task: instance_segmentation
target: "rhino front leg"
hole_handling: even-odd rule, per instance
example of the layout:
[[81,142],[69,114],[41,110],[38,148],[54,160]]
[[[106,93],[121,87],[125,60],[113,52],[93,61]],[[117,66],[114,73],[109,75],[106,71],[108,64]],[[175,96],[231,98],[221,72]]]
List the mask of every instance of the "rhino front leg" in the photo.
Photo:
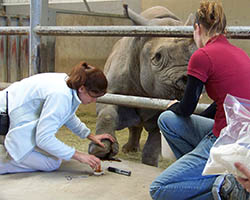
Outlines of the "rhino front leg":
[[[108,105],[101,104],[97,105],[97,111],[98,115],[96,125],[96,134],[110,133],[115,139],[115,131],[117,126],[118,120],[117,106],[112,105]],[[119,151],[119,145],[117,141],[113,143],[110,142],[112,141],[106,140],[101,141],[105,144],[105,148],[101,147],[95,143],[91,142],[88,149],[89,154],[95,155],[96,156],[100,158],[110,158],[116,155]]]
[[128,141],[124,146],[123,144],[122,150],[124,153],[133,152],[138,152],[140,149],[140,139],[143,128],[142,126],[135,126],[127,128],[129,129],[129,137]]
[[149,165],[158,167],[159,156],[161,152],[161,136],[159,130],[158,131],[150,132],[149,131],[148,137],[143,149],[142,154],[142,163]]
[[161,136],[160,131],[157,124],[158,115],[155,115],[155,116],[146,122],[144,123],[144,127],[148,133],[148,136],[142,152],[142,163],[153,166],[156,166],[157,168],[158,164],[159,156],[161,152]]

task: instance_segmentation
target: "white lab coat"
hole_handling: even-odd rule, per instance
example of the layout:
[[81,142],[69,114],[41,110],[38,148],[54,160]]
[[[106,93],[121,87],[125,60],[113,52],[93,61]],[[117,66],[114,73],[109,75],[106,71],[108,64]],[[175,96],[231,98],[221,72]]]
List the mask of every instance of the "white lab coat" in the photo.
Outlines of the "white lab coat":
[[75,149],[65,144],[56,138],[55,135],[60,128],[64,125],[70,129],[73,132],[82,138],[86,138],[90,134],[90,130],[80,120],[75,114],[75,112],[81,102],[75,90],[69,88],[66,83],[67,75],[64,73],[41,73],[14,83],[4,90],[0,92],[0,109],[1,111],[5,110],[5,103],[6,91],[8,91],[9,103],[10,128],[4,143],[5,147],[10,155],[16,162],[20,162],[33,151],[36,146],[54,156],[60,159],[69,160],[75,152]]

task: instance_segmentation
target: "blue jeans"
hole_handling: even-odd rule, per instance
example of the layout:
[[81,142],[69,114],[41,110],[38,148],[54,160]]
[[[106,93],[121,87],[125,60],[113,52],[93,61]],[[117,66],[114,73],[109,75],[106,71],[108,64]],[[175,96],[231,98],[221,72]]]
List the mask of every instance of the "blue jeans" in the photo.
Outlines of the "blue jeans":
[[165,111],[160,116],[158,120],[158,125],[160,129],[176,157],[178,159],[174,163],[161,173],[161,175],[154,180],[150,187],[150,194],[154,200],[164,200],[201,199],[213,199],[212,194],[212,187],[217,176],[202,176],[202,172],[209,156],[210,149],[216,140],[216,138],[213,134],[212,131],[214,120],[195,115],[191,115],[190,117],[182,117],[175,114],[171,111]]

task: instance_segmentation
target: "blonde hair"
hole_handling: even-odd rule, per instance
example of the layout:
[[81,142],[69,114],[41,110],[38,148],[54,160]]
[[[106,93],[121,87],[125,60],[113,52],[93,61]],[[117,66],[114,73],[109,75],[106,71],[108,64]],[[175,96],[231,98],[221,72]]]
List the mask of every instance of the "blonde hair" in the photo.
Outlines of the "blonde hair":
[[200,2],[200,7],[197,11],[196,14],[196,18],[194,24],[195,26],[196,22],[198,25],[202,24],[207,31],[208,35],[212,35],[216,33],[220,34],[224,34],[225,33],[226,23],[226,17],[223,10],[222,3],[218,1],[212,1],[204,0]]

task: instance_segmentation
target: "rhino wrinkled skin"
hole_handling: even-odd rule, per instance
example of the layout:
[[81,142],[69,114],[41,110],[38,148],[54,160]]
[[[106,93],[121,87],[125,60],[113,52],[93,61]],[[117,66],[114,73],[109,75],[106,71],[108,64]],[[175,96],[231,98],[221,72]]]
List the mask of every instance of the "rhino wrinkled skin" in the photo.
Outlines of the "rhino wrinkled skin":
[[[187,79],[186,75],[188,62],[196,47],[193,39],[178,38],[134,37],[122,37],[114,46],[111,53],[106,62],[104,70],[108,80],[108,93],[138,96],[147,97],[169,99],[181,99],[184,91]],[[97,115],[96,134],[109,133],[115,137],[115,131],[128,127],[129,131],[129,138],[127,143],[121,148],[125,152],[134,152],[139,150],[141,132],[143,128],[148,132],[148,136],[142,152],[142,163],[154,166],[158,166],[158,161],[161,150],[161,138],[157,122],[158,116],[163,111],[139,108],[131,108],[122,106],[97,103]],[[124,6],[126,15],[137,25],[145,25],[149,26],[158,25],[166,25],[171,26],[184,25],[176,16],[167,9],[159,6],[150,8],[139,15],[128,8]],[[95,155],[100,158],[111,158],[117,154],[119,150],[119,143],[111,144],[108,140],[104,140],[105,149],[93,143],[89,144],[89,153]],[[190,15],[185,25],[192,25],[192,15]]]

